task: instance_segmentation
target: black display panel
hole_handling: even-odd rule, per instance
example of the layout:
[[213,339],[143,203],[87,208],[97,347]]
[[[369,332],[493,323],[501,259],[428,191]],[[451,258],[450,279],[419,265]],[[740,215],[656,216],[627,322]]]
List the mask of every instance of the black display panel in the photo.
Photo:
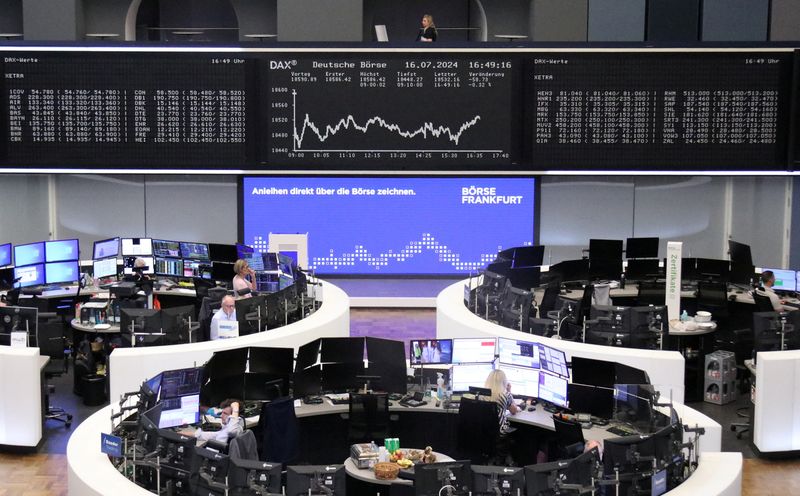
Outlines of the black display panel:
[[520,79],[515,58],[494,53],[424,55],[420,54],[363,53],[359,54],[286,54],[270,61],[266,69],[270,92],[261,115],[269,115],[268,135],[261,138],[268,144],[267,162],[272,166],[290,166],[297,168],[377,169],[383,167],[457,169],[489,167],[510,168],[519,161],[519,104],[515,105]]
[[787,131],[789,126],[790,86],[793,61],[790,52],[695,52],[625,52],[591,53],[536,54],[528,63],[526,77],[529,107],[526,122],[531,168],[539,170],[579,169],[640,170],[658,169],[673,170],[779,170],[787,167]]
[[4,52],[2,56],[2,145],[0,149],[0,165],[13,166],[96,167],[142,168],[146,167],[197,168],[240,166],[255,158],[249,151],[249,132],[256,127],[248,113],[254,97],[248,88],[248,74],[252,74],[252,62],[225,54],[186,54],[74,52]]

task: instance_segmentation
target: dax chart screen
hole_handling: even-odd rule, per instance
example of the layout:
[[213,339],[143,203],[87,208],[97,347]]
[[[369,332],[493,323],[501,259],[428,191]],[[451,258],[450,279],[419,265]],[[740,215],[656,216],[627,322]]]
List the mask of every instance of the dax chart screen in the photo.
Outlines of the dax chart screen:
[[245,243],[262,252],[267,250],[269,233],[308,233],[310,268],[321,274],[464,274],[481,269],[495,258],[498,251],[511,247],[534,244],[535,198],[535,179],[528,177],[507,178],[467,177],[456,178],[382,177],[266,177],[244,177],[242,184],[243,239]]
[[360,168],[413,165],[459,168],[489,166],[506,166],[518,163],[518,125],[521,121],[521,108],[513,102],[518,79],[516,63],[511,57],[493,54],[452,55],[447,57],[413,54],[394,55],[363,53],[303,55],[270,60],[265,79],[269,82],[269,97],[264,100],[263,116],[268,116],[268,134],[263,141],[269,143],[268,162],[274,165],[352,168],[358,162]]

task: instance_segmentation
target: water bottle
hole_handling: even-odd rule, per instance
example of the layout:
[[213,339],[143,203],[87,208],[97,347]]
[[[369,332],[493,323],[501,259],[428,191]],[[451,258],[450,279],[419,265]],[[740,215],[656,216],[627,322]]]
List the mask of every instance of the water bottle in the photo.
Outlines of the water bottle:
[[684,309],[680,316],[680,320],[681,322],[685,322],[689,320],[689,317],[687,311]]

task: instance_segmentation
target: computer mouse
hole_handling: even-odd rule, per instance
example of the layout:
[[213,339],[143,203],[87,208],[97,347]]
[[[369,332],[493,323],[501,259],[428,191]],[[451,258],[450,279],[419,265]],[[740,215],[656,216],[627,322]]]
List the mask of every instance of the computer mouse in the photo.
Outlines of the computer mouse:
[[532,405],[527,408],[527,411],[531,412],[536,410],[536,407],[533,405]]

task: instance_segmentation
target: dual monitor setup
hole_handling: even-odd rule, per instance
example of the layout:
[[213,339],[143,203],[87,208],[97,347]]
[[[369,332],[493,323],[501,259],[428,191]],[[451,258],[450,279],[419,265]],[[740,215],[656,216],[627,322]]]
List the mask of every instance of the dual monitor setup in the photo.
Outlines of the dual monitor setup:
[[[77,239],[61,240],[43,241],[13,246],[13,257],[14,267],[10,279],[6,273],[0,279],[5,280],[8,286],[23,287],[65,284],[80,280],[79,255],[79,243]],[[12,245],[8,243],[0,246],[0,267],[12,266]],[[4,272],[9,272],[7,268]]]

